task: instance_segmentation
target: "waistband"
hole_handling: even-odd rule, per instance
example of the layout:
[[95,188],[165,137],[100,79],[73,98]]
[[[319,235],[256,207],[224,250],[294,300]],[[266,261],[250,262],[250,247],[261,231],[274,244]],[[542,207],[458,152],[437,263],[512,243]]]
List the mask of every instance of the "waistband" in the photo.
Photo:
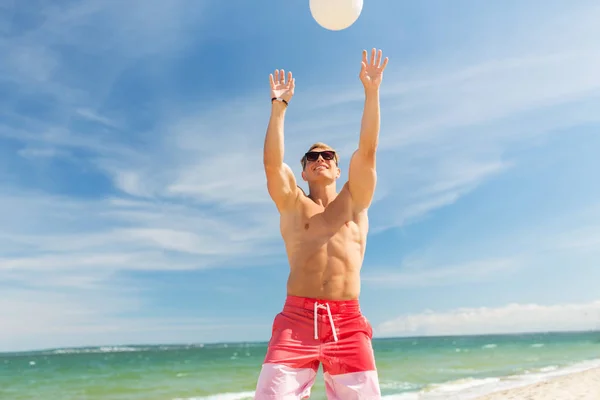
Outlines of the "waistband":
[[311,311],[315,310],[315,302],[319,307],[327,305],[332,314],[356,313],[361,311],[358,299],[346,300],[333,300],[312,298],[287,295],[285,302],[284,307],[301,308]]

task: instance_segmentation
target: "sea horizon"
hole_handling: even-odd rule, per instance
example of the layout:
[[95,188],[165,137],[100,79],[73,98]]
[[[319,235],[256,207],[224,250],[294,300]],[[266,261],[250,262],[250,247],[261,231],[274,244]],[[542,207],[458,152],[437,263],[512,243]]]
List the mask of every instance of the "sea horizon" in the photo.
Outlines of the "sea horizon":
[[[149,346],[153,347],[162,346],[174,347],[181,346],[204,345],[217,345],[226,344],[230,345],[247,344],[267,344],[269,339],[264,340],[245,340],[189,342],[137,342],[111,343],[68,346],[60,346],[33,348],[25,350],[8,351],[0,350],[0,355],[11,354],[20,354],[35,353],[69,349],[86,349],[106,347],[132,347]],[[556,330],[534,331],[523,331],[491,333],[480,333],[448,334],[444,335],[440,334],[422,335],[394,336],[374,336],[372,340],[374,341],[435,338],[440,339],[447,338],[470,337],[509,336],[535,335],[558,334],[596,333],[600,334],[600,328],[596,329],[582,330]]]

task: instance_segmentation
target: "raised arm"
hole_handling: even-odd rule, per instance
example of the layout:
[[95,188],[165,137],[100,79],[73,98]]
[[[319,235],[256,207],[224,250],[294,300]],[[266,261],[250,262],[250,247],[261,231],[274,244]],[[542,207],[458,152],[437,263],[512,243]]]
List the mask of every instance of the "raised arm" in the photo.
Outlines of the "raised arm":
[[283,162],[284,156],[284,122],[287,106],[293,95],[295,85],[295,81],[292,77],[292,73],[288,72],[288,81],[285,80],[285,71],[275,70],[275,76],[270,75],[271,93],[272,100],[271,113],[264,144],[263,162],[267,180],[267,186],[269,194],[280,212],[285,210],[291,206],[297,194],[298,189],[294,175],[290,167]]
[[376,153],[380,128],[380,111],[379,88],[384,70],[388,62],[387,56],[381,64],[382,51],[373,49],[370,62],[367,58],[367,51],[363,50],[360,78],[364,86],[365,94],[365,100],[358,148],[351,157],[349,171],[349,188],[355,210],[362,211],[370,206],[374,193],[377,179],[376,170]]

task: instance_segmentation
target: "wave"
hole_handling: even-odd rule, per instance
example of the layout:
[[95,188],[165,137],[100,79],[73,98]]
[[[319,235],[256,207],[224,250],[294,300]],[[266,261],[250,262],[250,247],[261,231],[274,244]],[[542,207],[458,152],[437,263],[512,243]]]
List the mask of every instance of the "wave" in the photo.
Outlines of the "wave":
[[44,355],[67,354],[78,354],[101,353],[111,353],[134,352],[144,352],[167,351],[187,350],[192,349],[201,349],[205,347],[205,345],[201,343],[197,344],[183,345],[159,345],[141,346],[137,345],[133,346],[122,345],[118,346],[82,347],[76,348],[62,348],[49,350],[30,352],[27,354],[34,355]]
[[[458,400],[472,400],[484,395],[499,391],[521,387],[536,383],[551,378],[585,371],[591,369],[600,367],[600,359],[595,359],[560,368],[554,365],[530,371],[526,371],[522,374],[499,377],[477,378],[465,378],[442,383],[429,385],[425,388],[418,391],[410,391],[399,394],[384,395],[381,399],[390,400],[446,400],[450,398]],[[211,395],[202,397],[178,398],[171,400],[252,400],[255,392],[232,392]],[[404,390],[409,389],[410,384],[403,382],[394,382],[381,385],[382,389],[397,389]]]
[[450,398],[460,400],[472,400],[484,395],[496,392],[525,386],[556,377],[581,372],[595,368],[600,368],[600,359],[595,359],[574,364],[560,368],[554,365],[531,371],[526,371],[522,374],[499,377],[493,377],[477,379],[478,378],[466,378],[439,384],[430,385],[420,391],[389,395],[381,397],[387,400],[440,400]]
[[89,348],[72,348],[58,349],[42,353],[45,354],[76,354],[99,353],[107,353],[126,352],[130,352],[147,351],[147,348],[141,348],[121,346],[105,346],[107,347]]
[[246,349],[258,347],[263,347],[264,343],[212,343],[208,344],[200,343],[193,343],[191,344],[155,345],[126,345],[104,346],[69,348],[50,349],[27,352],[6,353],[6,354],[15,355],[25,354],[30,355],[47,355],[70,354],[105,353],[138,352],[171,351],[177,351],[195,349],[219,349],[223,348],[242,349]]
[[177,398],[172,400],[251,400],[254,396],[254,392],[238,392],[234,393],[224,393],[207,396],[203,397],[181,398]]
[[492,344],[487,344],[483,346],[482,345],[482,349],[493,349],[498,347],[497,344],[491,343]]

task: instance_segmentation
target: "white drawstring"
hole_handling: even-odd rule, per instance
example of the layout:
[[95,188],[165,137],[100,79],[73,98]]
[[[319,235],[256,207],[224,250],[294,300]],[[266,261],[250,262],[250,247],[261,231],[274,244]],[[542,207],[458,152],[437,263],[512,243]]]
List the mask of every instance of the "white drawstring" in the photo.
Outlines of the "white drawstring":
[[320,304],[316,301],[314,304],[314,325],[315,339],[318,339],[318,325],[317,320],[318,310],[319,308],[328,310],[327,311],[335,342],[339,341],[338,340],[335,327],[333,321],[332,315],[330,309],[329,304],[325,303],[326,304]]

